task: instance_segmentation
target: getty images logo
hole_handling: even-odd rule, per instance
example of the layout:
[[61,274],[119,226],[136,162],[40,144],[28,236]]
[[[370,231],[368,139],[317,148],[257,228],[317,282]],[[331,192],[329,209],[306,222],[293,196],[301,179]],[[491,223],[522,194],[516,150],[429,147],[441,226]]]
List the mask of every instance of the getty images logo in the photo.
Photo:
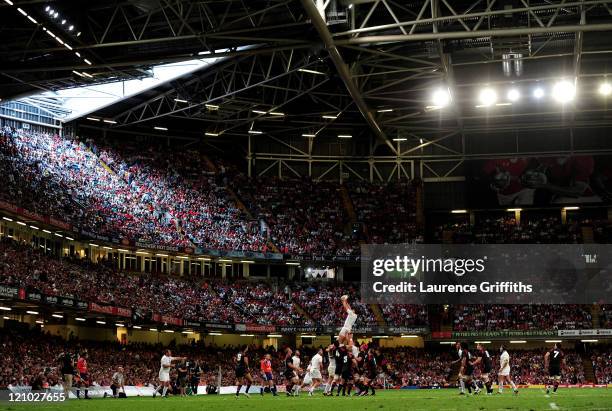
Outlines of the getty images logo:
[[372,263],[372,272],[374,276],[379,277],[384,275],[395,276],[399,278],[413,277],[420,273],[434,272],[438,272],[452,273],[459,277],[472,272],[482,273],[485,269],[486,256],[477,259],[469,258],[426,258],[424,255],[419,258],[413,258],[406,256],[396,256],[395,258],[383,259],[375,259]]

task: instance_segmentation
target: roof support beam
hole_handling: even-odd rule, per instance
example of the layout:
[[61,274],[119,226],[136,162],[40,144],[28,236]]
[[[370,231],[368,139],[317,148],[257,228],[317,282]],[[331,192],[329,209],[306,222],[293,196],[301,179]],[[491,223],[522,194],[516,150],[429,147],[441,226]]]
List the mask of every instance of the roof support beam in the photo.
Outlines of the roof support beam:
[[344,61],[338,49],[334,43],[332,36],[320,13],[313,0],[301,0],[302,4],[330,55],[333,62],[350,95],[374,134],[378,140],[387,145],[395,152],[398,151],[389,140],[373,115],[357,86],[352,79],[350,71],[347,65]]
[[384,35],[357,37],[335,41],[335,45],[366,44],[384,43],[405,42],[417,42],[448,39],[459,39],[489,37],[501,37],[551,33],[599,32],[600,31],[612,31],[612,23],[605,23],[601,24],[570,25],[547,27],[529,27],[506,29],[501,29],[470,31],[440,32],[438,33],[422,33],[403,35]]

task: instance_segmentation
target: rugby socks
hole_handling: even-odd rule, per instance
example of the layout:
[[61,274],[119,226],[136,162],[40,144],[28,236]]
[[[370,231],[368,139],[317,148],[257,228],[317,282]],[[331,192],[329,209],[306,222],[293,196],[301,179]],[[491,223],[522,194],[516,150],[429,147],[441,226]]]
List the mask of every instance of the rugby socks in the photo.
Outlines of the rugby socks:
[[240,391],[242,387],[242,385],[238,385],[237,388],[236,392],[236,396],[239,396]]
[[514,391],[517,391],[517,388],[514,382],[512,381],[510,382],[512,387]]
[[344,385],[342,384],[338,384],[337,392],[336,396],[339,396],[341,391],[344,391]]
[[488,394],[492,394],[493,392],[492,383],[493,382],[489,381],[485,383],[486,389]]
[[462,378],[461,380],[460,378],[459,383],[460,387],[460,391],[461,393],[465,393],[465,383]]
[[557,392],[558,387],[559,385],[558,381],[555,381],[553,384],[553,392]]
[[246,387],[245,393],[248,394],[249,392],[249,390],[251,386],[250,382]]

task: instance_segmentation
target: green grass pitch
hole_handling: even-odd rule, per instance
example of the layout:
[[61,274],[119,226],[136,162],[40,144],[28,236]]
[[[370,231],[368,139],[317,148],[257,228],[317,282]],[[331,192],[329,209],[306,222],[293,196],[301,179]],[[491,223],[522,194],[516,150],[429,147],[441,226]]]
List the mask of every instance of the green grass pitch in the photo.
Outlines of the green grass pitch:
[[523,389],[516,397],[508,389],[501,395],[459,396],[456,389],[444,389],[442,390],[408,390],[378,391],[375,397],[323,397],[320,393],[310,398],[303,392],[299,398],[287,397],[283,394],[276,398],[269,395],[262,397],[258,394],[252,395],[250,399],[243,396],[237,399],[232,395],[190,397],[109,399],[75,400],[57,404],[1,404],[0,409],[5,410],[83,410],[87,411],[142,410],[146,411],[167,410],[187,411],[204,410],[233,410],[256,411],[272,410],[291,411],[303,410],[310,411],[369,410],[373,411],[400,410],[433,410],[437,411],[452,410],[612,410],[612,389],[560,389],[557,394],[548,396],[540,389]]

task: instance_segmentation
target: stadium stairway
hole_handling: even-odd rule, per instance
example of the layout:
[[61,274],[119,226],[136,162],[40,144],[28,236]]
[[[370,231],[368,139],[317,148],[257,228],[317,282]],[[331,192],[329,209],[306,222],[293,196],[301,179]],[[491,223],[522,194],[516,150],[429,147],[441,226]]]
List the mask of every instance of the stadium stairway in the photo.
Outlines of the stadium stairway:
[[107,163],[103,161],[96,152],[93,151],[89,145],[87,145],[87,149],[92,153],[97,160],[100,165],[109,173],[115,175],[116,175],[116,172],[109,167]]
[[293,307],[295,310],[297,312],[306,319],[313,324],[315,323],[314,319],[310,316],[306,310],[297,303],[292,301]]
[[[92,150],[88,144],[87,149],[92,153],[99,164],[110,174],[117,175],[117,173],[104,161],[100,157],[96,151]],[[176,231],[180,237],[188,242],[191,246],[195,247],[195,245],[188,237],[184,231],[181,227],[178,221],[173,217],[174,226]],[[118,178],[124,179],[123,175]]]
[[592,323],[593,329],[595,329],[600,328],[602,324],[601,325],[600,312],[601,308],[598,304],[594,304],[590,306],[590,311],[592,318]]
[[379,326],[387,326],[384,316],[380,307],[378,304],[370,304],[370,308],[374,315]]
[[[250,220],[254,220],[253,214],[251,212],[245,205],[232,188],[225,184],[225,188],[229,195],[231,200],[233,201],[237,208],[244,212]],[[202,159],[208,170],[217,174],[218,168],[214,162],[206,155],[202,155]],[[270,241],[269,240],[267,244],[275,254],[280,252],[277,246]]]
[[351,199],[347,188],[343,184],[339,189],[343,204],[349,218],[351,226],[357,221],[357,217],[352,200]]
[[589,354],[585,352],[582,356],[582,358],[584,373],[585,382],[588,383],[596,383],[596,379],[592,361]]

